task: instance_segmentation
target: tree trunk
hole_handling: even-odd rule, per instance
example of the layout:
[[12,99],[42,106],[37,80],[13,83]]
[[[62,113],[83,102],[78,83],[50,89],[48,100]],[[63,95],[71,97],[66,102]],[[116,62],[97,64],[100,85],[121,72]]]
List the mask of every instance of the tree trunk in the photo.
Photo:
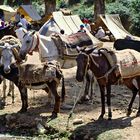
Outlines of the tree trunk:
[[7,0],[7,5],[11,4],[10,5],[12,8],[13,4],[14,0]]
[[45,4],[45,15],[49,15],[56,10],[56,0],[44,0]]
[[4,0],[0,0],[0,5],[3,5],[4,4]]
[[105,14],[105,0],[95,0],[94,5],[94,19],[96,20],[99,14]]
[[68,0],[68,3],[69,5],[73,5],[80,2],[80,0]]
[[23,3],[23,5],[30,5],[31,4],[31,0],[24,0]]

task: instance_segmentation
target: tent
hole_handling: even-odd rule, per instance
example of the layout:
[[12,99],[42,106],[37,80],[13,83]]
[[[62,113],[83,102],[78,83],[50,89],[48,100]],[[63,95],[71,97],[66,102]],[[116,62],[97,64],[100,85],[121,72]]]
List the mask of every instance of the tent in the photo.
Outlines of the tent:
[[0,5],[0,10],[2,10],[4,14],[4,20],[6,21],[10,21],[11,17],[15,15],[16,11],[11,7],[7,5]]
[[[64,16],[61,11],[57,11],[59,12],[53,12],[52,17],[43,25],[39,31],[39,33],[44,35],[48,36],[53,33],[55,32],[60,33],[60,31],[62,28],[65,32],[65,34],[69,35],[75,33],[77,33],[79,29],[81,24],[83,24],[78,15],[74,15]],[[90,37],[94,45],[97,45],[101,47],[104,44],[96,38],[87,30],[86,31],[86,32]]]
[[37,12],[35,8],[31,5],[22,5],[17,9],[18,13],[19,11],[22,16],[22,13],[29,22],[34,21],[40,20],[41,18],[41,17]]
[[132,35],[124,28],[121,22],[121,20],[118,14],[114,14],[112,15],[99,15],[99,16],[96,21],[94,27],[93,25],[93,30],[95,30],[100,26],[102,26],[104,30],[108,30],[112,33],[116,40],[117,39],[123,39],[127,36],[129,36],[133,38],[133,39],[140,40],[140,38]]

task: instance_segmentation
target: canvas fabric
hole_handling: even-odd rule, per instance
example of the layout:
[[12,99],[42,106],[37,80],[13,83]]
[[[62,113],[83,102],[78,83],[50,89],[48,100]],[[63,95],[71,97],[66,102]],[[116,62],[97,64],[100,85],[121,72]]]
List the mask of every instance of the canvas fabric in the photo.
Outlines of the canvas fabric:
[[65,35],[55,34],[51,36],[53,37],[51,37],[55,44],[58,50],[60,57],[63,58],[67,57],[75,59],[75,58],[78,54],[78,53],[76,49],[77,46],[85,48],[86,46],[86,48],[89,47],[93,47],[92,41],[91,40],[89,36],[85,33],[79,33],[81,32],[69,35]]
[[40,64],[23,64],[19,66],[19,80],[23,83],[28,85],[31,84],[39,83],[44,82],[51,82],[53,80],[59,81],[57,79],[56,71],[60,72],[61,74],[61,72],[58,66],[51,63],[51,64],[46,63],[42,63]]
[[136,77],[134,76],[139,76],[140,74],[140,61],[139,52],[136,51],[131,49],[127,49],[119,51],[111,50],[110,49],[110,53],[108,53],[104,54],[108,60],[112,68],[114,65],[118,66],[118,72],[116,73],[120,73],[120,74],[123,79],[127,78]]

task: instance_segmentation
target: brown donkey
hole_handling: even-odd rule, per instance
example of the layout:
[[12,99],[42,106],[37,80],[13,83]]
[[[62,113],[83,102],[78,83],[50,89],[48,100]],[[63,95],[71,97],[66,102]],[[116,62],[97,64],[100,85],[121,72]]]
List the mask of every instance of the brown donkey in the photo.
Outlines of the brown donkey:
[[[101,49],[96,51],[96,49],[94,50],[79,50],[80,52],[76,59],[77,63],[77,69],[76,78],[79,82],[83,81],[86,71],[89,69],[93,72],[96,78],[99,85],[100,90],[101,94],[101,99],[102,107],[101,114],[99,118],[103,118],[103,117],[105,113],[105,89],[106,87],[107,95],[108,115],[108,117],[109,121],[112,117],[111,106],[111,96],[110,98],[111,90],[111,85],[115,84],[118,80],[120,77],[120,75],[116,75],[116,67],[111,67],[111,66],[108,60],[102,52],[107,50],[103,49]],[[140,94],[140,76],[134,76],[136,77],[127,78],[123,78],[123,83],[132,91],[133,95],[129,104],[128,109],[127,115],[129,116],[130,115],[132,111],[131,109],[135,98],[138,91],[140,97]],[[138,116],[140,113],[140,98],[139,96],[139,108],[137,114]]]

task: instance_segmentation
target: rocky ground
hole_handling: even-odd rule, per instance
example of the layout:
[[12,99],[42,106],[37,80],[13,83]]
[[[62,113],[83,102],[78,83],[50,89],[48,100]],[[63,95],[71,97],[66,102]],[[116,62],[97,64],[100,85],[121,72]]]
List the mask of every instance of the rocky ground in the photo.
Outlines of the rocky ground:
[[[113,116],[111,121],[107,121],[107,108],[106,113],[104,120],[99,120],[98,118],[100,114],[101,107],[100,98],[100,93],[97,85],[95,89],[95,94],[93,99],[91,103],[78,104],[74,110],[72,116],[70,116],[72,110],[68,109],[61,109],[60,113],[56,119],[50,121],[48,117],[51,113],[52,107],[46,105],[47,99],[47,94],[42,90],[37,91],[35,90],[28,90],[29,102],[29,108],[26,114],[17,114],[16,112],[20,109],[21,105],[20,96],[16,87],[15,90],[15,102],[13,105],[11,102],[11,97],[8,96],[6,100],[6,105],[4,109],[0,110],[0,140],[15,139],[59,139],[88,140],[139,140],[140,138],[140,117],[135,117],[137,112],[138,104],[138,96],[137,96],[133,107],[133,111],[130,117],[126,117],[126,110],[129,102],[131,98],[132,94],[126,87],[117,85],[112,87],[112,95],[111,99],[112,101],[112,110]],[[65,77],[66,93],[67,94],[66,99],[66,104],[72,107],[78,95],[83,93],[84,89],[83,83],[78,83],[75,78],[76,71],[76,67],[68,69],[62,69]],[[33,63],[39,62],[38,55],[35,53],[33,57],[29,57],[29,61]],[[110,43],[106,43],[105,46],[110,47],[113,45]],[[2,95],[2,83],[0,93]],[[59,93],[61,89],[59,86]]]

